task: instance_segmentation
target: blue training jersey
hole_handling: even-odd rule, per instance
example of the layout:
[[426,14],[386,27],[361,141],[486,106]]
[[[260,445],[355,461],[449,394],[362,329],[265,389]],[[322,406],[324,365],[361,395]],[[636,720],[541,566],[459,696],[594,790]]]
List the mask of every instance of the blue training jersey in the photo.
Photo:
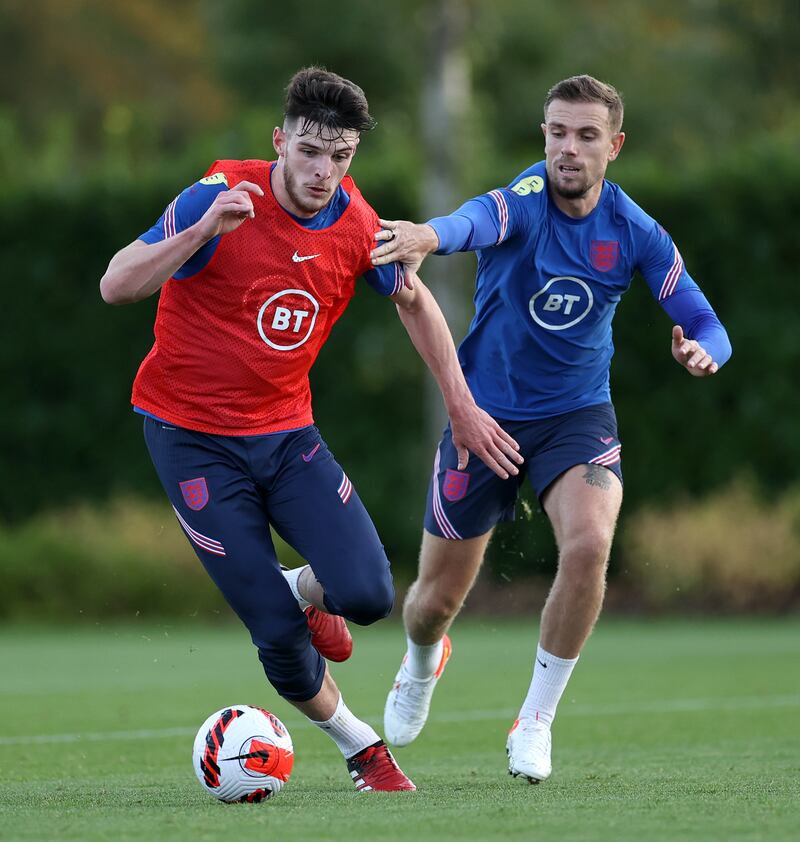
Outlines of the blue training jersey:
[[[202,179],[184,190],[169,204],[162,215],[150,229],[139,236],[139,240],[151,245],[183,231],[199,221],[211,205],[218,193],[231,189],[234,185],[228,185],[225,178],[217,174]],[[314,230],[320,230],[330,227],[342,216],[350,201],[349,195],[340,185],[331,200],[317,214],[309,218],[300,218],[286,211],[287,215],[304,227]],[[363,276],[371,287],[380,294],[386,296],[398,293],[403,287],[402,273],[398,264],[393,263],[371,268]],[[172,276],[178,280],[190,278],[204,268],[211,260],[219,244],[221,237],[217,236],[202,246]],[[270,167],[270,177],[275,165]]]
[[676,323],[683,324],[686,337],[699,340],[720,366],[730,357],[730,343],[716,315],[684,267],[682,257],[667,232],[614,184],[605,180],[598,204],[587,216],[576,220],[560,211],[549,196],[544,161],[525,169],[507,188],[494,190],[466,203],[453,215],[429,221],[441,238],[438,253],[477,249],[478,265],[474,300],[476,312],[458,352],[464,374],[478,404],[495,417],[518,420],[549,417],[610,400],[609,371],[613,353],[612,320],[618,303],[638,269],[655,297]]

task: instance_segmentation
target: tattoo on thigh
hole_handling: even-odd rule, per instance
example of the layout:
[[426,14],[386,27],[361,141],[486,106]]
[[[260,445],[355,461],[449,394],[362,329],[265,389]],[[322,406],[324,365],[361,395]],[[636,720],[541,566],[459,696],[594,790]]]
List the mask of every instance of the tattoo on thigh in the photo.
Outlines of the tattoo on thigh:
[[600,488],[603,490],[609,490],[611,487],[611,480],[610,471],[599,465],[588,465],[586,472],[583,477],[587,485]]

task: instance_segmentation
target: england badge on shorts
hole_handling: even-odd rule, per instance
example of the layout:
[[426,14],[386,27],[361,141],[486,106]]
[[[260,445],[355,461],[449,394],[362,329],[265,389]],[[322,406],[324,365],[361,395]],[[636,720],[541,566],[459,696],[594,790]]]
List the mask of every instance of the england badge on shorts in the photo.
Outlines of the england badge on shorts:
[[590,248],[590,257],[592,266],[602,272],[608,272],[616,266],[618,259],[619,249],[619,245],[618,241],[608,241],[592,240]]
[[466,494],[468,489],[470,477],[468,473],[447,468],[442,486],[442,492],[445,498],[451,502],[455,502],[462,499]]
[[189,508],[195,511],[201,510],[208,502],[209,498],[209,494],[205,478],[200,477],[179,483],[184,500]]

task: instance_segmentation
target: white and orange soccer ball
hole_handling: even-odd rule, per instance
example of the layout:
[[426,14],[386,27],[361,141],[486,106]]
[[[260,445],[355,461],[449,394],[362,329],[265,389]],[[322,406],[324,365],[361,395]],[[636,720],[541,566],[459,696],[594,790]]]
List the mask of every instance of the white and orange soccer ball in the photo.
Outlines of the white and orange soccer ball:
[[203,723],[194,741],[193,754],[193,765],[200,784],[210,794],[223,802],[259,802],[269,799],[280,791],[291,775],[294,759],[292,740],[287,729],[275,715],[258,707],[247,705],[234,705],[215,712]]

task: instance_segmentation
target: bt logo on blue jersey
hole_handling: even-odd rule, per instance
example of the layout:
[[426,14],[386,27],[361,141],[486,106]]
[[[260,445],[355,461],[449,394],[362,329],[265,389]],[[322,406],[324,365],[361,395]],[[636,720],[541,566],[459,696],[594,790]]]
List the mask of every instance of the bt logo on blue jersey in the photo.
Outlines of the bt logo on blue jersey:
[[580,279],[568,276],[559,276],[548,281],[543,288],[532,296],[529,303],[529,311],[534,321],[545,329],[555,331],[571,327],[583,320],[593,307],[594,297],[588,284]]

